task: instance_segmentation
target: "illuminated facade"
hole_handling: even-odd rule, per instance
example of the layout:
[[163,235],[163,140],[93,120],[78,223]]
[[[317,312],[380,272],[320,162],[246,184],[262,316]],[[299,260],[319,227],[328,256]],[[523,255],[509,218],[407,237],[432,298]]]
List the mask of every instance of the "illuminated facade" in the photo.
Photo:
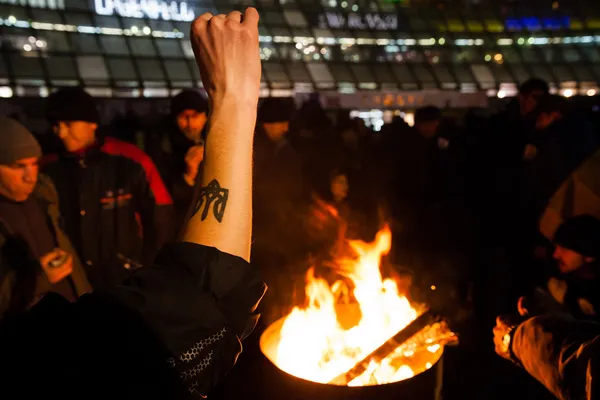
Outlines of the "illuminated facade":
[[504,96],[514,95],[518,84],[533,76],[546,79],[559,94],[596,94],[600,80],[600,1],[576,0],[294,0],[233,0],[226,2],[164,0],[0,0],[0,25],[2,56],[0,63],[0,95],[42,96],[56,86],[83,84],[92,94],[100,96],[167,96],[179,88],[201,85],[188,38],[190,20],[204,12],[226,12],[254,4],[261,13],[260,39],[263,64],[263,90],[276,93],[321,91],[346,93],[377,92],[428,92],[436,90]]

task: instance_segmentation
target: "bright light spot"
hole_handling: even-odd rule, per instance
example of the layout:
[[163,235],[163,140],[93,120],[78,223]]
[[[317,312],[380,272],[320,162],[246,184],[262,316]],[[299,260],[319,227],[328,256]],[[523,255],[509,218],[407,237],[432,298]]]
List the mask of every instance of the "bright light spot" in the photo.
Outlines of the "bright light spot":
[[31,35],[28,39],[29,42],[33,44],[34,43],[36,42],[36,38],[32,36]]
[[151,33],[151,29],[150,28],[146,26],[146,28],[145,26],[142,30],[145,35],[149,35]]
[[426,368],[429,369],[432,367],[432,363],[428,362],[426,364]]
[[348,6],[348,3],[345,1],[342,1],[341,5],[344,9],[345,8]]
[[132,26],[131,28],[131,32],[135,34],[138,32],[138,28],[136,26]]
[[354,4],[352,7],[352,11],[354,11],[354,12],[358,11],[358,7],[359,8],[357,4]]
[[435,285],[431,285],[431,287],[430,287],[432,291],[435,291],[436,290],[436,286]]
[[13,91],[10,87],[6,86],[0,86],[0,97],[3,98],[9,98],[13,96]]
[[573,96],[573,90],[569,89],[565,89],[563,93],[563,96],[568,98]]
[[37,40],[35,43],[37,47],[41,48],[45,47],[46,43],[45,42],[41,40]]
[[528,39],[528,43],[530,44],[534,44],[535,42],[535,38],[531,37]]
[[518,44],[521,45],[523,45],[525,43],[525,39],[523,38],[519,38],[518,40]]
[[485,61],[487,61],[487,62],[491,61],[492,57],[492,56],[488,54],[488,55],[485,56]]
[[494,58],[495,61],[499,62],[503,60],[503,58],[502,54],[499,53],[495,55]]
[[336,7],[337,5],[337,1],[335,0],[329,0],[329,6],[332,7]]
[[497,97],[502,99],[502,97],[503,99],[506,95],[505,91],[501,90],[499,90],[497,94]]
[[440,348],[441,347],[440,344],[434,344],[427,347],[427,350],[432,353],[436,353]]
[[597,92],[595,89],[590,89],[587,91],[587,95],[590,96],[595,96]]
[[444,45],[446,41],[445,40],[444,38],[440,38],[438,41],[438,42],[440,45]]
[[301,43],[296,43],[295,47],[297,48],[295,49],[301,50],[303,46]]
[[17,20],[16,17],[15,17],[11,15],[10,17],[9,15],[8,22],[12,24],[16,23]]
[[25,44],[23,47],[24,50],[26,51],[30,51],[32,50],[32,46],[29,44]]

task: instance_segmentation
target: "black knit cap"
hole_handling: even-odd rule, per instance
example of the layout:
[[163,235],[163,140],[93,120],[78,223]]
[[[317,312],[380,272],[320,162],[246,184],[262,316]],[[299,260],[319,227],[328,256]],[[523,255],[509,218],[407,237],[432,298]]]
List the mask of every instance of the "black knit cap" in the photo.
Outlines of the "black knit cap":
[[258,112],[258,122],[263,123],[289,122],[290,121],[295,110],[294,99],[290,97],[281,98],[275,97],[270,97],[263,100]]
[[171,115],[176,116],[182,112],[186,110],[194,110],[200,113],[208,111],[208,101],[198,92],[194,90],[183,90],[172,99],[171,104]]
[[572,218],[563,223],[557,230],[553,240],[555,244],[578,253],[586,257],[600,257],[600,220],[590,215],[581,215]]
[[94,123],[99,123],[100,120],[95,99],[82,88],[78,87],[69,87],[60,89],[50,95],[47,100],[47,118],[52,124],[60,121],[82,121]]

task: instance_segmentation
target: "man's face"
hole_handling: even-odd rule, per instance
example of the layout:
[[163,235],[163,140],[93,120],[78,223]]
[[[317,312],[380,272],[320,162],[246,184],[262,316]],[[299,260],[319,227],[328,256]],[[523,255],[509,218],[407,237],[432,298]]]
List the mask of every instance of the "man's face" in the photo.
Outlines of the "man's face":
[[38,157],[20,159],[11,165],[0,165],[0,194],[11,200],[19,202],[25,201],[29,197],[33,191],[37,182],[38,176]]
[[437,133],[440,125],[440,120],[436,120],[432,121],[427,121],[416,124],[416,127],[420,134],[427,139],[433,138]]
[[537,107],[541,98],[546,94],[540,90],[535,90],[527,94],[519,94],[519,102],[521,115],[524,116],[529,114],[533,112]]
[[277,142],[281,140],[289,130],[289,121],[283,121],[280,122],[263,123],[264,129],[267,135],[272,141]]
[[575,271],[581,267],[585,264],[593,261],[593,258],[584,256],[574,251],[557,245],[554,254],[554,258],[558,261],[558,265],[561,273],[566,274]]
[[62,141],[68,152],[75,152],[84,149],[94,144],[95,140],[95,134],[98,124],[84,121],[62,121],[53,126],[53,130]]
[[349,186],[347,176],[343,174],[335,176],[332,180],[330,189],[333,196],[336,202],[340,202],[347,198],[349,189]]
[[176,121],[179,129],[184,135],[187,138],[195,143],[199,142],[201,139],[201,134],[207,120],[207,116],[205,112],[199,112],[195,110],[185,110],[176,116]]

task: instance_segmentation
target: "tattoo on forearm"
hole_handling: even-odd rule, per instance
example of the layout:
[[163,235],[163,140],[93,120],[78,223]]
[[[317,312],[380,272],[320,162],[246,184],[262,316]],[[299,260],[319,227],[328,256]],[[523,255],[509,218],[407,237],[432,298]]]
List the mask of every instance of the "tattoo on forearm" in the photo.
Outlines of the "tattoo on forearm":
[[192,215],[196,215],[202,208],[201,221],[203,221],[207,218],[211,207],[214,216],[219,223],[222,222],[228,198],[229,189],[222,188],[217,180],[213,179],[207,186],[200,189],[199,198]]

